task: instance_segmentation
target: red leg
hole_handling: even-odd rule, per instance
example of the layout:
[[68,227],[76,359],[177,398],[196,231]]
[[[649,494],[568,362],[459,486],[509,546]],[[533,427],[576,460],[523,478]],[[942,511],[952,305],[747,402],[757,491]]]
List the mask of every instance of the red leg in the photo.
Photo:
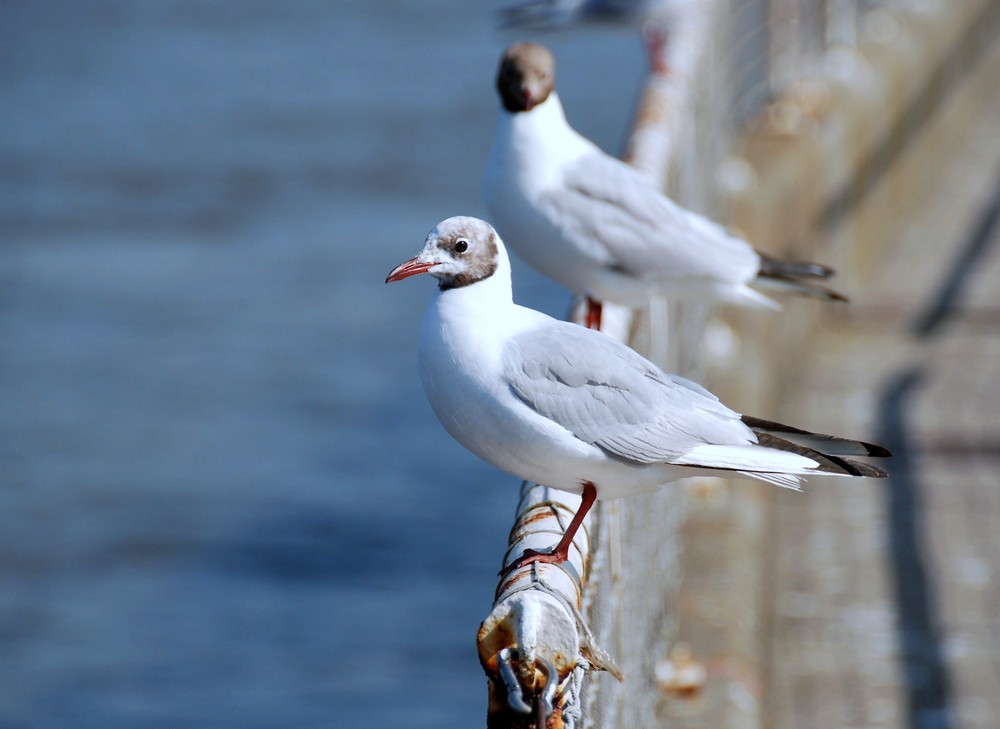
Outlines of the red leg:
[[602,303],[589,297],[587,299],[587,306],[586,327],[592,329],[600,330],[602,317]]
[[663,25],[653,21],[649,21],[643,27],[642,35],[645,42],[652,73],[656,75],[667,75],[670,71],[666,61],[665,47],[668,39],[667,31]]
[[551,552],[541,552],[531,549],[526,550],[512,568],[517,569],[536,562],[557,564],[565,561],[568,557],[570,545],[585,517],[595,502],[597,494],[595,485],[590,482],[584,482],[584,489],[580,506],[559,542]]

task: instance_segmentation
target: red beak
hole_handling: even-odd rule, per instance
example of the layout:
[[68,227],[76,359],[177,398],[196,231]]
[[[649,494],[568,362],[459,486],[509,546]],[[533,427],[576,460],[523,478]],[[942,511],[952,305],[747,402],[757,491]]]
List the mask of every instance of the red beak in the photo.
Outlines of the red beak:
[[436,262],[423,262],[418,260],[417,256],[397,266],[391,271],[386,278],[385,283],[395,282],[415,275],[424,273],[437,264]]

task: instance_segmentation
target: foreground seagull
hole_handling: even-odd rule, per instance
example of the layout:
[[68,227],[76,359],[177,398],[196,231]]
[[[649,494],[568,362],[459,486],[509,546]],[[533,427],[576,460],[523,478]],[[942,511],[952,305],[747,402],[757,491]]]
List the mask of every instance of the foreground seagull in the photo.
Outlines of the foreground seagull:
[[503,53],[496,82],[501,102],[497,128],[485,175],[485,201],[495,223],[519,255],[542,272],[592,302],[587,325],[599,328],[601,300],[637,307],[645,305],[652,296],[721,301],[756,307],[780,308],[777,303],[751,288],[749,284],[763,284],[829,299],[844,300],[843,296],[815,283],[832,275],[832,270],[818,264],[775,260],[754,250],[752,246],[709,219],[681,207],[659,192],[640,171],[610,156],[574,130],[567,122],[555,85],[555,61],[550,51],[536,43],[517,43]]
[[419,369],[426,394],[439,420],[455,439],[484,460],[525,480],[583,495],[581,506],[552,553],[526,552],[518,564],[565,561],[574,534],[596,498],[611,499],[652,490],[667,482],[688,476],[738,474],[796,489],[801,475],[820,473],[848,476],[885,477],[885,471],[841,456],[888,456],[879,446],[809,432],[739,414],[724,406],[715,396],[694,382],[665,373],[627,346],[599,332],[553,318],[513,303],[509,260],[500,237],[488,223],[472,217],[452,217],[438,224],[428,235],[421,253],[390,271],[386,283],[428,272],[438,280],[438,289],[423,319],[419,348]]

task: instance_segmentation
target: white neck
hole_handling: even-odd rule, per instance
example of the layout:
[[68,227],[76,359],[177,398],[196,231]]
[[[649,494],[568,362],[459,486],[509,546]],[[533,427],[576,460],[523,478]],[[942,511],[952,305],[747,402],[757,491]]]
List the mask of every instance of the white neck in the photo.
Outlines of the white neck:
[[552,182],[560,167],[596,149],[594,145],[576,132],[568,123],[559,96],[554,90],[545,101],[529,111],[510,113],[501,106],[491,156],[491,166],[497,169],[517,170],[522,182],[543,187]]
[[447,386],[441,381],[442,373],[453,373],[456,367],[473,379],[485,378],[501,366],[504,345],[508,338],[544,316],[532,310],[513,305],[509,259],[501,246],[499,250],[498,268],[490,277],[462,287],[436,292],[423,319],[420,352],[421,370],[425,377],[425,385],[431,391]]

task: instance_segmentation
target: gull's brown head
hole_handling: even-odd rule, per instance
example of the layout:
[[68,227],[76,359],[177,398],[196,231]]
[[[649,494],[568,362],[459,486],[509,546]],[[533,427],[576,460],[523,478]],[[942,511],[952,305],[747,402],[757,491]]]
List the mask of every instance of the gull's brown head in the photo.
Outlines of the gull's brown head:
[[498,92],[505,109],[513,113],[529,111],[546,100],[555,87],[555,60],[550,51],[542,45],[529,42],[521,42],[510,46],[504,53],[500,62],[496,83]]
[[387,276],[386,283],[397,281],[422,273],[429,273],[439,280],[439,289],[448,290],[470,285],[490,277],[497,269],[499,260],[498,237],[491,225],[477,218],[458,216],[442,221],[427,236],[424,247],[420,254],[398,266]]

